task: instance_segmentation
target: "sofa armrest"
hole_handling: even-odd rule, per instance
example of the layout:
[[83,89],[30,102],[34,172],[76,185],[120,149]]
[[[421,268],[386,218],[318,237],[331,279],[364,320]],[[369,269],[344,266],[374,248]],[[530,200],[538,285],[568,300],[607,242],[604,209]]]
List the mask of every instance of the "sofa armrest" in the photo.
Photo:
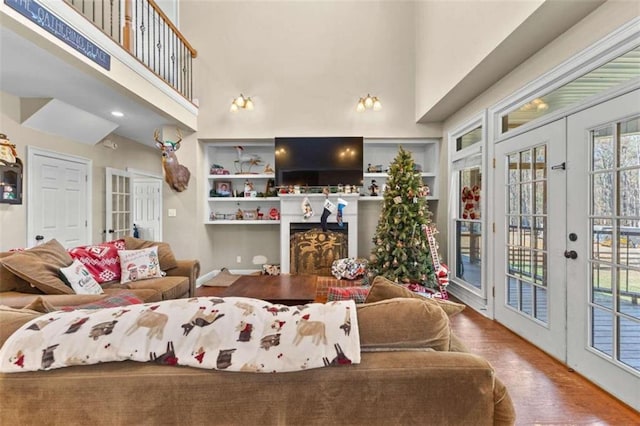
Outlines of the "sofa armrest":
[[167,276],[184,276],[189,278],[189,297],[195,297],[196,285],[196,281],[199,276],[200,272],[200,264],[198,260],[177,260],[177,266],[173,268],[166,271]]

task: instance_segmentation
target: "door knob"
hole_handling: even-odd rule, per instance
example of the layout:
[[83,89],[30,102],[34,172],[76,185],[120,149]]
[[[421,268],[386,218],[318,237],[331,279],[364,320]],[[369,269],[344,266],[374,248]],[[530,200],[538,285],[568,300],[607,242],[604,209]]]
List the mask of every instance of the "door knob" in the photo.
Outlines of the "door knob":
[[39,242],[40,241],[44,240],[44,236],[40,235],[36,235],[35,238],[35,240]]
[[565,250],[564,255],[565,258],[572,259],[577,259],[578,255],[577,252],[573,250],[569,251]]

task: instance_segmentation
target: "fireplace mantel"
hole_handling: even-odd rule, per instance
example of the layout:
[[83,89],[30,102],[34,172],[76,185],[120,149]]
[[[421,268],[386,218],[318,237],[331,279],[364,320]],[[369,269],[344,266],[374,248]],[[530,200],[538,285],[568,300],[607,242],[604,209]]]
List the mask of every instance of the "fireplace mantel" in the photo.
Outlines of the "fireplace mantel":
[[[317,224],[320,228],[320,219],[324,208],[323,206],[325,199],[329,199],[333,204],[338,205],[338,198],[345,200],[348,204],[343,210],[343,222],[348,223],[348,257],[357,257],[358,249],[358,204],[359,194],[347,194],[341,193],[328,195],[320,194],[280,194],[280,264],[282,273],[290,273],[290,228],[292,223],[312,223]],[[308,219],[303,218],[302,204],[305,198],[308,198],[314,214]],[[328,222],[336,222],[337,212],[329,215]]]

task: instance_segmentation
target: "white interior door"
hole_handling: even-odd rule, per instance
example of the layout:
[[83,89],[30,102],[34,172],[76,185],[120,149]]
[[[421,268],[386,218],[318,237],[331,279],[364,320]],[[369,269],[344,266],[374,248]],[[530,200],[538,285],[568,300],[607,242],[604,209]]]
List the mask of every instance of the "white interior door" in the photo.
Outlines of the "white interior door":
[[134,176],[133,181],[133,223],[138,228],[139,234],[139,238],[152,241],[162,241],[162,236],[161,220],[162,216],[162,180],[148,177],[142,178]]
[[577,258],[567,263],[569,304],[568,308],[568,365],[636,409],[640,409],[640,261],[640,90],[635,91],[580,112],[568,118],[568,187],[571,195],[567,201],[568,232],[575,234],[575,241],[568,241],[568,248],[576,252]]
[[27,245],[31,247],[43,241],[47,241],[55,238],[65,247],[91,244],[90,225],[91,200],[90,193],[90,176],[91,164],[90,160],[75,157],[29,147],[28,178],[27,222],[28,226]]
[[131,178],[130,173],[122,170],[110,168],[106,168],[106,189],[105,212],[105,241],[110,241],[122,238],[126,235],[132,235],[131,208]]
[[494,267],[495,287],[495,319],[558,359],[564,361],[566,357],[566,304],[565,265],[567,260],[564,256],[566,236],[565,209],[566,195],[566,177],[564,166],[566,149],[565,130],[565,120],[562,119],[501,142],[495,147],[495,263]]

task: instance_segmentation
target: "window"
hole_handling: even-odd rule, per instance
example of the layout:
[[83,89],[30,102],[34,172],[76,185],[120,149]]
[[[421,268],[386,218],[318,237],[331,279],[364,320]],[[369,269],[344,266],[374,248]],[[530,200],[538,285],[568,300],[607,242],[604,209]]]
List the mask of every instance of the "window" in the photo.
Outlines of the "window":
[[640,77],[640,47],[636,47],[615,59],[560,87],[544,95],[520,105],[506,114],[502,116],[501,133],[505,133],[548,114],[579,103],[586,99],[616,86],[623,84]]

